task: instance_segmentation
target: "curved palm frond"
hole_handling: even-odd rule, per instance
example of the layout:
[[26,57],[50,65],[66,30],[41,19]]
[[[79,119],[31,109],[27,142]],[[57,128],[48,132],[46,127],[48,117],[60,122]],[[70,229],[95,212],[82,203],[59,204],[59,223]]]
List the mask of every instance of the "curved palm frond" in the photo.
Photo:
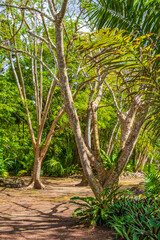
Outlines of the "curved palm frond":
[[117,27],[120,29],[125,29],[130,32],[138,32],[142,35],[149,33],[154,33],[158,34],[160,30],[159,16],[160,16],[159,6],[160,0],[149,0],[151,1],[143,0],[122,0],[118,1],[114,0],[115,1],[109,0],[95,0],[90,3],[86,5],[86,13],[89,17],[89,19],[94,25],[98,29],[105,27],[109,27],[113,28]]

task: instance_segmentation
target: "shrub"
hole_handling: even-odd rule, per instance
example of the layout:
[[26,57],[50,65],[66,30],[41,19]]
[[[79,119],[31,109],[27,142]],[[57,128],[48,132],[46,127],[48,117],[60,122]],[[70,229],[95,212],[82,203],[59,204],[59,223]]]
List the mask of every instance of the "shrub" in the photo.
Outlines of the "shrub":
[[49,176],[59,177],[63,176],[64,172],[64,169],[61,162],[60,162],[58,158],[58,160],[54,159],[54,156],[53,158],[48,160],[44,161],[42,168],[42,169],[45,175],[46,173],[48,177]]
[[111,228],[116,230],[118,239],[120,235],[123,239],[132,240],[130,239],[137,240],[150,240],[155,239],[159,240],[160,238],[160,208],[159,210],[160,203],[160,199],[143,198],[143,199],[140,197],[136,198],[132,198],[128,196],[129,197],[123,197],[114,201],[114,203],[110,204],[110,205],[107,210],[106,213],[108,217],[108,224],[109,224]]
[[[110,192],[110,190],[111,189],[107,188],[103,191],[102,201],[101,202],[96,199],[92,197],[73,197],[70,202],[79,205],[80,207],[75,210],[72,216],[76,216],[80,217],[80,220],[78,221],[85,221],[91,225],[95,224],[98,225],[102,225],[106,223],[108,218],[106,212],[109,205],[111,203],[124,194],[124,192],[130,192],[128,191],[118,191],[120,187],[117,187],[116,189]],[[107,199],[106,197],[107,195]]]
[[145,175],[145,195],[147,196],[154,197],[158,195],[159,193],[160,195],[160,173],[156,172],[158,171],[154,171]]
[[[103,194],[103,198],[101,202],[92,197],[80,198],[82,197],[73,197],[70,202],[74,203],[79,205],[80,207],[76,209],[73,215],[80,217],[80,221],[86,221],[93,225],[93,224],[100,225],[106,224],[107,226],[116,231],[116,235],[117,239],[136,240],[160,240],[160,199],[157,195],[155,198],[147,197],[141,195],[138,197],[134,197],[129,195],[125,196],[126,191],[118,192],[119,187],[113,191],[109,193],[109,189],[104,190]],[[129,191],[126,192],[130,193]]]

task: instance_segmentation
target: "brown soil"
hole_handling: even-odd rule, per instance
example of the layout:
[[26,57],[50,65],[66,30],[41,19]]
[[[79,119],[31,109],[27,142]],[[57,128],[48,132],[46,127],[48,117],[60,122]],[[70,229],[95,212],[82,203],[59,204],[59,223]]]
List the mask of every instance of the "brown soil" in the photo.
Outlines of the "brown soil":
[[[104,240],[115,239],[113,233],[105,228],[89,228],[83,225],[78,224],[76,218],[71,218],[72,213],[77,206],[69,202],[70,198],[74,196],[93,196],[89,187],[79,187],[74,185],[79,183],[81,179],[69,178],[60,179],[46,178],[41,179],[46,186],[45,190],[31,190],[0,187],[0,240],[6,239],[19,240],[31,239],[38,240],[44,239],[47,240],[79,240],[84,239],[91,240]],[[141,182],[142,178],[124,178],[120,180],[124,186],[132,187]],[[26,184],[29,180],[29,178],[25,178]]]

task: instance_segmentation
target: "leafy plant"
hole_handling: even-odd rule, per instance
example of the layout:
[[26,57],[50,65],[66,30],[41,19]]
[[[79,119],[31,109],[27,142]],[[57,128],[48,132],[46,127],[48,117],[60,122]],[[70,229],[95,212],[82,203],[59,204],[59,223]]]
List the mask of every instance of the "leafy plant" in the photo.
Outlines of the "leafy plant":
[[160,173],[156,172],[158,171],[154,171],[150,173],[145,175],[145,195],[147,196],[154,197],[159,194],[160,194]]
[[110,205],[107,210],[107,214],[108,218],[107,220],[110,227],[116,230],[117,234],[117,236],[118,240],[120,236],[124,239],[131,240],[131,239],[136,240],[145,240],[160,239],[160,221],[159,223],[160,216],[160,212],[159,207],[160,203],[160,199],[143,198],[143,199],[140,197],[136,198],[132,198],[128,196],[129,197],[123,197],[119,199],[117,199],[112,203]]
[[108,156],[105,151],[101,149],[101,158],[103,162],[103,164],[106,169],[111,169],[111,167],[118,163],[118,159],[122,151],[121,149],[118,153],[116,153],[112,154],[111,157]]
[[101,149],[101,158],[103,162],[104,167],[107,169],[109,169],[114,165],[114,161],[112,161],[112,159],[107,155],[105,151]]
[[3,158],[3,153],[1,149],[0,150],[0,177],[7,177],[8,175],[8,173],[5,166]]
[[44,171],[44,175],[45,173],[49,176],[56,176],[54,177],[62,176],[64,173],[64,169],[60,161],[59,160],[55,160],[53,157],[52,159],[50,159],[44,162],[42,169]]
[[125,193],[130,191],[118,191],[120,187],[117,187],[115,190],[111,191],[110,192],[110,188],[108,188],[104,189],[103,193],[102,200],[101,202],[96,199],[93,197],[75,197],[71,198],[71,203],[74,203],[80,206],[74,212],[72,216],[76,216],[81,217],[80,220],[81,221],[85,221],[90,223],[90,225],[94,225],[94,224],[98,225],[102,225],[106,223],[108,218],[107,213],[107,209],[109,205]]
[[70,176],[75,175],[73,174],[80,175],[82,171],[82,170],[80,166],[78,165],[80,164],[74,164],[76,165],[72,165],[65,168],[65,176],[68,176],[66,177]]

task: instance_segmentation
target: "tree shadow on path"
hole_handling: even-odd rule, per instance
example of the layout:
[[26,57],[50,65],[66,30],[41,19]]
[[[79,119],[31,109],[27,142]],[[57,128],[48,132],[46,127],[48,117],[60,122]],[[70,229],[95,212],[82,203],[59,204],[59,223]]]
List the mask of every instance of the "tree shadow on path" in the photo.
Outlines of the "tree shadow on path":
[[[12,202],[16,208],[17,212],[13,214],[3,213],[5,212],[0,212],[0,227],[0,240],[7,239],[17,240],[19,239],[23,240],[24,239],[43,239],[47,240],[52,239],[60,240],[89,239],[101,240],[106,239],[113,239],[111,236],[111,232],[104,228],[99,228],[91,229],[84,227],[86,226],[81,226],[76,223],[77,218],[66,217],[65,212],[69,210],[68,204],[64,202],[56,204],[51,208],[48,212],[40,210],[36,208],[15,202]],[[22,211],[18,211],[19,208]]]

